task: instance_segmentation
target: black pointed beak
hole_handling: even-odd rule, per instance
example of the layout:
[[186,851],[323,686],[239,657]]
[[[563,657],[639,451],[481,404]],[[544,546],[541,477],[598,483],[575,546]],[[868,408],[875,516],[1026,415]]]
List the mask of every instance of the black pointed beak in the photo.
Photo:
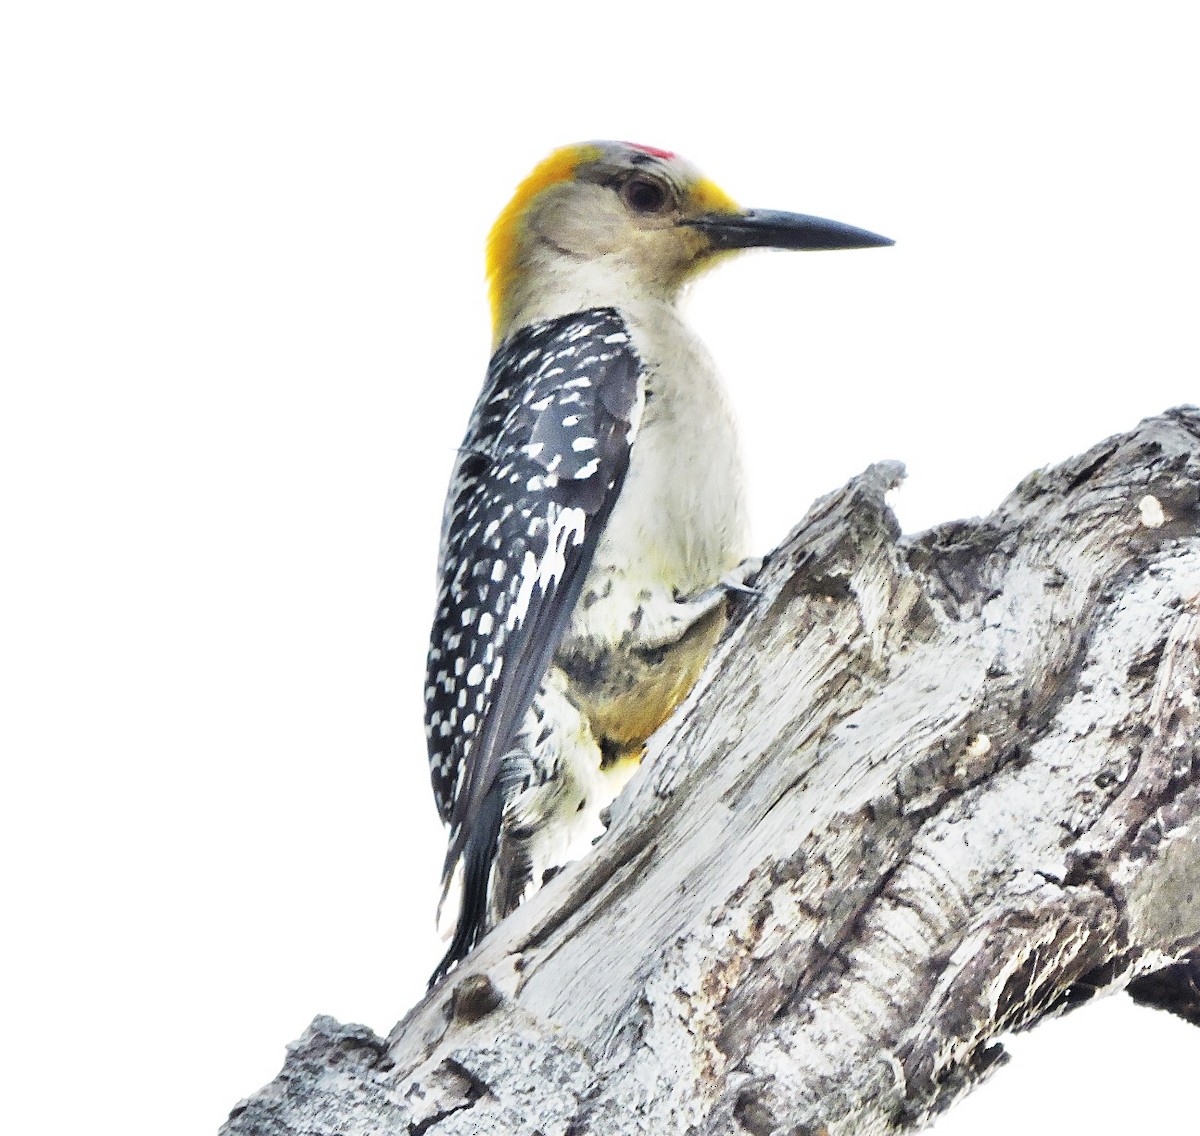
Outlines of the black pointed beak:
[[835,221],[807,215],[778,211],[753,209],[737,213],[712,213],[681,221],[680,224],[696,228],[708,236],[715,251],[759,247],[767,247],[796,250],[827,250],[889,246],[895,241],[869,231]]

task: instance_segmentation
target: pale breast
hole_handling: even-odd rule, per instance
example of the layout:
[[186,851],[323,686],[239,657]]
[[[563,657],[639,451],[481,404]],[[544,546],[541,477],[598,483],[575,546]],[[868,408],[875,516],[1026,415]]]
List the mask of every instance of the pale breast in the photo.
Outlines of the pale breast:
[[634,343],[647,366],[646,401],[621,494],[602,534],[572,627],[572,634],[615,641],[627,630],[630,616],[641,604],[671,602],[708,589],[747,555],[748,537],[741,462],[733,413],[708,353],[673,310],[664,305],[642,312],[623,312]]

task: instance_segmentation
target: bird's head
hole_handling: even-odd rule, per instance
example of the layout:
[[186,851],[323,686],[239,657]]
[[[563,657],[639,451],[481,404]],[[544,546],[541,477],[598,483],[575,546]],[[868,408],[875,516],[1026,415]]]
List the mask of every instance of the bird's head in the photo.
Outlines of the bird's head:
[[538,292],[556,288],[577,289],[582,279],[597,282],[592,302],[619,302],[622,293],[672,299],[687,280],[725,254],[742,248],[835,249],[891,245],[890,239],[840,223],[801,214],[741,208],[727,194],[685,160],[669,152],[624,142],[592,142],[560,148],[538,165],[522,183],[494,225],[488,240],[487,268],[496,340],[502,341]]

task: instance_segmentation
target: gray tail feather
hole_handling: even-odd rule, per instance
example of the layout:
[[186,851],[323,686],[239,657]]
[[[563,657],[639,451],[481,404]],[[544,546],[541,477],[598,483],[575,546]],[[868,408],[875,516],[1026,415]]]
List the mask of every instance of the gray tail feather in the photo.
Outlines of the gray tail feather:
[[489,900],[489,884],[498,844],[504,805],[502,788],[498,778],[485,797],[462,852],[464,866],[461,898],[455,931],[448,949],[428,981],[431,989],[456,965],[464,959],[488,930]]

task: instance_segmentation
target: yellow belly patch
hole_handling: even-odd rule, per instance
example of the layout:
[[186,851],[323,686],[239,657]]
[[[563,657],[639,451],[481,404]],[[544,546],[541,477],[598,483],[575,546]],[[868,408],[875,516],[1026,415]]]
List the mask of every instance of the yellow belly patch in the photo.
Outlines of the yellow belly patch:
[[642,758],[645,742],[670,716],[687,695],[707,662],[725,624],[724,613],[718,609],[712,616],[697,623],[681,641],[646,658],[635,652],[623,653],[612,661],[596,679],[577,677],[568,666],[567,693],[587,719],[605,754],[605,770],[629,763],[634,770]]

